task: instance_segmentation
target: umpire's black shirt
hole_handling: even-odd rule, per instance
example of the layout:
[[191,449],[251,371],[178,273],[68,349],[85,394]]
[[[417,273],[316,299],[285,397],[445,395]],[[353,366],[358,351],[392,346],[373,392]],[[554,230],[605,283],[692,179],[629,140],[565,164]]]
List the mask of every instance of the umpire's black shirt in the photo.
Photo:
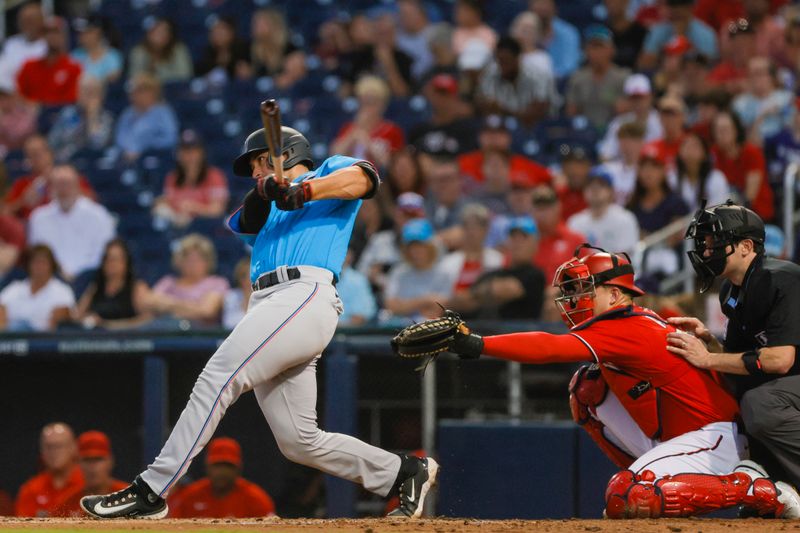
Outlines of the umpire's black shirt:
[[[800,266],[792,262],[766,258],[760,253],[751,264],[740,287],[734,286],[728,279],[723,282],[720,292],[720,304],[728,322],[724,343],[725,353],[739,353],[764,347],[789,346],[800,347]],[[739,398],[748,390],[774,379],[781,378],[783,374],[767,374],[763,376],[735,375],[727,374],[727,378],[733,387],[735,395]],[[786,375],[800,375],[800,350],[798,348],[793,367]]]

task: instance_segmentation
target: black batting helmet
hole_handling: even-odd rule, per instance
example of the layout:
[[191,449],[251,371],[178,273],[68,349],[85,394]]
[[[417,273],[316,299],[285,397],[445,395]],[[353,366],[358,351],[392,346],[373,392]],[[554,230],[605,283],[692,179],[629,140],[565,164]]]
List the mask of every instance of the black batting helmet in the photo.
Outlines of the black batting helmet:
[[[284,158],[283,167],[285,171],[298,164],[303,163],[310,169],[314,168],[310,143],[302,133],[290,127],[282,126],[281,130]],[[233,172],[239,176],[250,177],[252,173],[250,159],[254,155],[268,151],[268,147],[264,133],[264,128],[260,128],[249,135],[246,139],[241,154],[233,161]],[[270,164],[272,163],[270,153]]]
[[694,215],[685,237],[694,241],[694,250],[688,252],[689,259],[701,282],[700,292],[704,292],[710,288],[714,279],[724,271],[727,257],[733,253],[732,246],[745,239],[754,241],[756,253],[762,253],[765,239],[765,226],[763,220],[753,211],[745,207],[736,205],[729,199],[726,203],[706,208],[704,202]]

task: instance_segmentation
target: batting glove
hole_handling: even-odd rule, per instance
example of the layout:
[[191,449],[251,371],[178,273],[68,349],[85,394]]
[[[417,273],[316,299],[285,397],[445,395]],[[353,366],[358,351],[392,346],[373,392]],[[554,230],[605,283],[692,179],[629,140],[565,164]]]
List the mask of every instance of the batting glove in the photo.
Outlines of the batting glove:
[[272,175],[268,177],[259,179],[257,187],[259,194],[264,198],[274,200],[277,207],[287,211],[302,208],[306,201],[310,201],[312,192],[310,184],[306,182],[294,185],[287,185],[276,181]]

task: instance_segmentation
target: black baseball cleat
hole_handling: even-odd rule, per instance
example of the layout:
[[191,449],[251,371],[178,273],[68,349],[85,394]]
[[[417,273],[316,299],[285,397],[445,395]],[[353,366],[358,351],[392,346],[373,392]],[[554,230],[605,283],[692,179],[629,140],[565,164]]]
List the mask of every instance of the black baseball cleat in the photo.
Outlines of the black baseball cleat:
[[100,519],[127,518],[160,519],[165,517],[169,511],[165,500],[152,491],[138,475],[133,483],[123,490],[106,495],[93,495],[83,497],[80,501],[81,508],[91,517]]
[[400,483],[398,492],[400,503],[398,508],[390,512],[387,516],[392,517],[401,517],[418,518],[422,515],[425,499],[430,490],[436,485],[436,480],[439,469],[438,463],[430,457],[421,459],[415,458],[408,458],[417,461],[416,472],[408,477]]

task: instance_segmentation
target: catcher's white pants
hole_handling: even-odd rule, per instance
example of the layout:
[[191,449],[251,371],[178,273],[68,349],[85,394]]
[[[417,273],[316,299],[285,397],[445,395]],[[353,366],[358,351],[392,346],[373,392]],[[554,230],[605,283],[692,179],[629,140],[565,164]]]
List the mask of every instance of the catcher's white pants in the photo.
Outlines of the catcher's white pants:
[[605,400],[596,409],[596,418],[605,425],[604,433],[607,438],[630,455],[638,459],[628,468],[637,474],[644,470],[650,470],[659,478],[665,475],[673,475],[681,473],[700,473],[722,475],[732,472],[738,462],[748,458],[747,438],[739,433],[735,422],[718,422],[709,424],[698,430],[686,433],[663,442],[651,439],[645,435],[622,405],[618,398],[609,390]]
[[164,497],[188,468],[194,458],[209,441],[226,410],[245,392],[253,390],[281,451],[288,459],[361,484],[367,489],[382,496],[389,492],[398,474],[401,462],[398,456],[345,435],[325,432],[318,428],[316,409],[317,392],[316,361],[333,336],[341,309],[341,303],[332,284],[332,275],[328,270],[312,267],[300,267],[301,278],[252,293],[245,316],[209,360],[195,383],[188,402],[160,454],[141,476],[153,491]]

